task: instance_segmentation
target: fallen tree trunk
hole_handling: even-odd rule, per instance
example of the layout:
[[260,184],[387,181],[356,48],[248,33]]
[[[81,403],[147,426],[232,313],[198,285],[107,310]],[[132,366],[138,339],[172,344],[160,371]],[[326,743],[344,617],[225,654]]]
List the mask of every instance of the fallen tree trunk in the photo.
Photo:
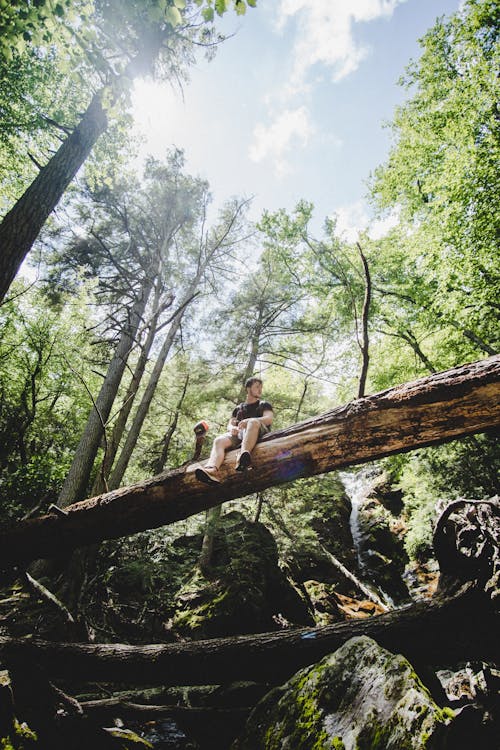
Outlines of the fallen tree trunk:
[[500,500],[496,497],[481,501],[460,500],[449,505],[436,525],[434,544],[442,570],[439,595],[428,602],[422,602],[367,619],[344,622],[325,627],[284,631],[183,643],[146,645],[54,643],[33,639],[0,638],[0,662],[16,672],[29,666],[29,672],[76,681],[82,680],[169,685],[212,685],[244,680],[275,684],[283,681],[299,669],[315,662],[338,648],[352,637],[366,635],[391,651],[404,654],[414,664],[443,664],[466,660],[500,660],[500,646],[498,638],[499,601],[495,593],[498,580]]
[[162,474],[134,486],[119,489],[72,505],[64,515],[54,514],[24,521],[0,533],[0,567],[24,563],[34,559],[65,554],[76,547],[126,535],[179,521],[223,502],[250,494],[278,484],[442,442],[500,425],[500,355],[452,369],[363,398],[265,437],[254,451],[254,470],[243,474],[234,471],[236,451],[229,453],[221,471],[223,485],[209,488],[196,480],[193,465]]
[[438,598],[429,603],[420,603],[371,618],[344,622],[325,627],[285,631],[176,644],[158,644],[143,646],[133,646],[121,644],[70,644],[0,637],[0,661],[8,667],[20,663],[35,664],[48,675],[73,681],[84,680],[138,684],[185,685],[219,684],[239,680],[252,680],[277,684],[287,679],[299,669],[316,662],[355,636],[367,635],[392,652],[404,654],[413,664],[448,664],[465,660],[498,660],[500,656],[498,637],[498,616],[484,608],[484,596],[468,589],[449,599]]

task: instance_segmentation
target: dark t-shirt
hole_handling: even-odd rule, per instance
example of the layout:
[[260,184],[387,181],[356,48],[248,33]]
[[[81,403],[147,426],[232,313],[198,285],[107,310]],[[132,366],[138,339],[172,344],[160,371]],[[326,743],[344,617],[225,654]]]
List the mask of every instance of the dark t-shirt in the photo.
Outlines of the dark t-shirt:
[[252,403],[243,402],[236,407],[235,408],[232,413],[232,417],[237,419],[238,423],[244,419],[259,417],[263,416],[264,411],[273,411],[272,407],[270,403],[266,401],[259,400],[259,401]]

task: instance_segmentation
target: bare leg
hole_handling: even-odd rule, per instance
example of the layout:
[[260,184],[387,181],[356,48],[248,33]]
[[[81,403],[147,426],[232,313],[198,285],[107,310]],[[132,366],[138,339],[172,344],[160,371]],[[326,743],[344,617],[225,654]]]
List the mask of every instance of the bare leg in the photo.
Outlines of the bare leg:
[[224,435],[215,438],[207,465],[218,469],[224,461],[225,453],[232,445],[231,437]]
[[236,471],[244,471],[251,468],[251,453],[257,442],[259,437],[261,424],[259,419],[253,418],[248,421],[243,439],[239,456],[236,467]]
[[231,438],[226,435],[216,437],[214,441],[209,459],[205,467],[199,466],[195,469],[195,475],[198,480],[206,484],[219,484],[221,480],[217,477],[219,466],[223,463],[225,455],[225,451],[232,446]]
[[241,448],[241,452],[247,451],[251,452],[255,446],[257,442],[259,437],[260,425],[261,424],[259,420],[253,418],[248,421],[247,425],[242,442]]

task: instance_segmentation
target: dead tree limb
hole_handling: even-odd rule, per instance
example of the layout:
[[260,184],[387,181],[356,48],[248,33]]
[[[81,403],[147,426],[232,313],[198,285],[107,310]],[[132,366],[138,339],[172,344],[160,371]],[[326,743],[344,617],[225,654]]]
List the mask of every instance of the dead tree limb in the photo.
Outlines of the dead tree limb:
[[274,485],[446,441],[492,428],[500,424],[500,355],[452,369],[366,397],[266,436],[254,451],[254,470],[242,475],[234,471],[236,450],[229,453],[221,469],[222,486],[208,487],[196,481],[193,466],[187,466],[157,476],[133,486],[119,489],[69,506],[67,516],[49,515],[27,520],[0,532],[0,568],[39,558],[65,554],[77,547],[176,522],[226,501],[260,491]]
[[17,639],[0,637],[0,661],[8,667],[21,663],[35,664],[51,676],[72,680],[111,681],[130,684],[195,685],[219,684],[239,680],[250,680],[279,684],[303,667],[315,663],[354,636],[367,635],[389,650],[403,654],[414,664],[449,664],[465,660],[498,660],[500,647],[498,640],[498,618],[491,614],[486,616],[480,599],[475,592],[466,588],[452,598],[442,600],[438,597],[429,603],[420,603],[362,620],[354,620],[319,628],[294,630],[184,643],[146,645],[55,643],[32,639]]
[[38,581],[31,576],[27,571],[24,571],[23,576],[22,576],[30,592],[47,603],[57,611],[61,615],[65,622],[71,625],[75,625],[75,621],[71,613],[65,605],[50,591]]

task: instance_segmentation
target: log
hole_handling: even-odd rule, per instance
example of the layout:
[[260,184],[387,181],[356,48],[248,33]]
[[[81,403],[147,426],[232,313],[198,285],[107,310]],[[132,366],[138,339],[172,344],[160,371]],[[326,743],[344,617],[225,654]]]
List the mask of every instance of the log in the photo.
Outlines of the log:
[[221,470],[222,486],[209,487],[197,482],[192,465],[180,468],[137,484],[94,497],[70,506],[66,517],[55,514],[27,520],[0,532],[0,569],[40,558],[67,554],[75,548],[176,522],[224,502],[302,477],[319,474],[487,430],[500,425],[500,355],[445,371],[363,398],[264,437],[254,451],[254,470],[242,474],[234,471],[237,451],[229,452]]
[[422,602],[371,618],[337,623],[331,626],[293,630],[175,644],[156,644],[148,645],[55,643],[34,639],[17,639],[0,636],[0,661],[9,668],[18,664],[35,664],[52,678],[70,680],[119,682],[124,684],[199,685],[219,684],[239,680],[252,680],[274,684],[280,684],[301,668],[314,663],[337,649],[353,636],[367,635],[392,652],[404,654],[415,666],[422,664],[451,664],[465,660],[499,661],[498,616],[484,609],[484,598],[466,585],[456,596],[442,600],[438,597],[429,603]]

